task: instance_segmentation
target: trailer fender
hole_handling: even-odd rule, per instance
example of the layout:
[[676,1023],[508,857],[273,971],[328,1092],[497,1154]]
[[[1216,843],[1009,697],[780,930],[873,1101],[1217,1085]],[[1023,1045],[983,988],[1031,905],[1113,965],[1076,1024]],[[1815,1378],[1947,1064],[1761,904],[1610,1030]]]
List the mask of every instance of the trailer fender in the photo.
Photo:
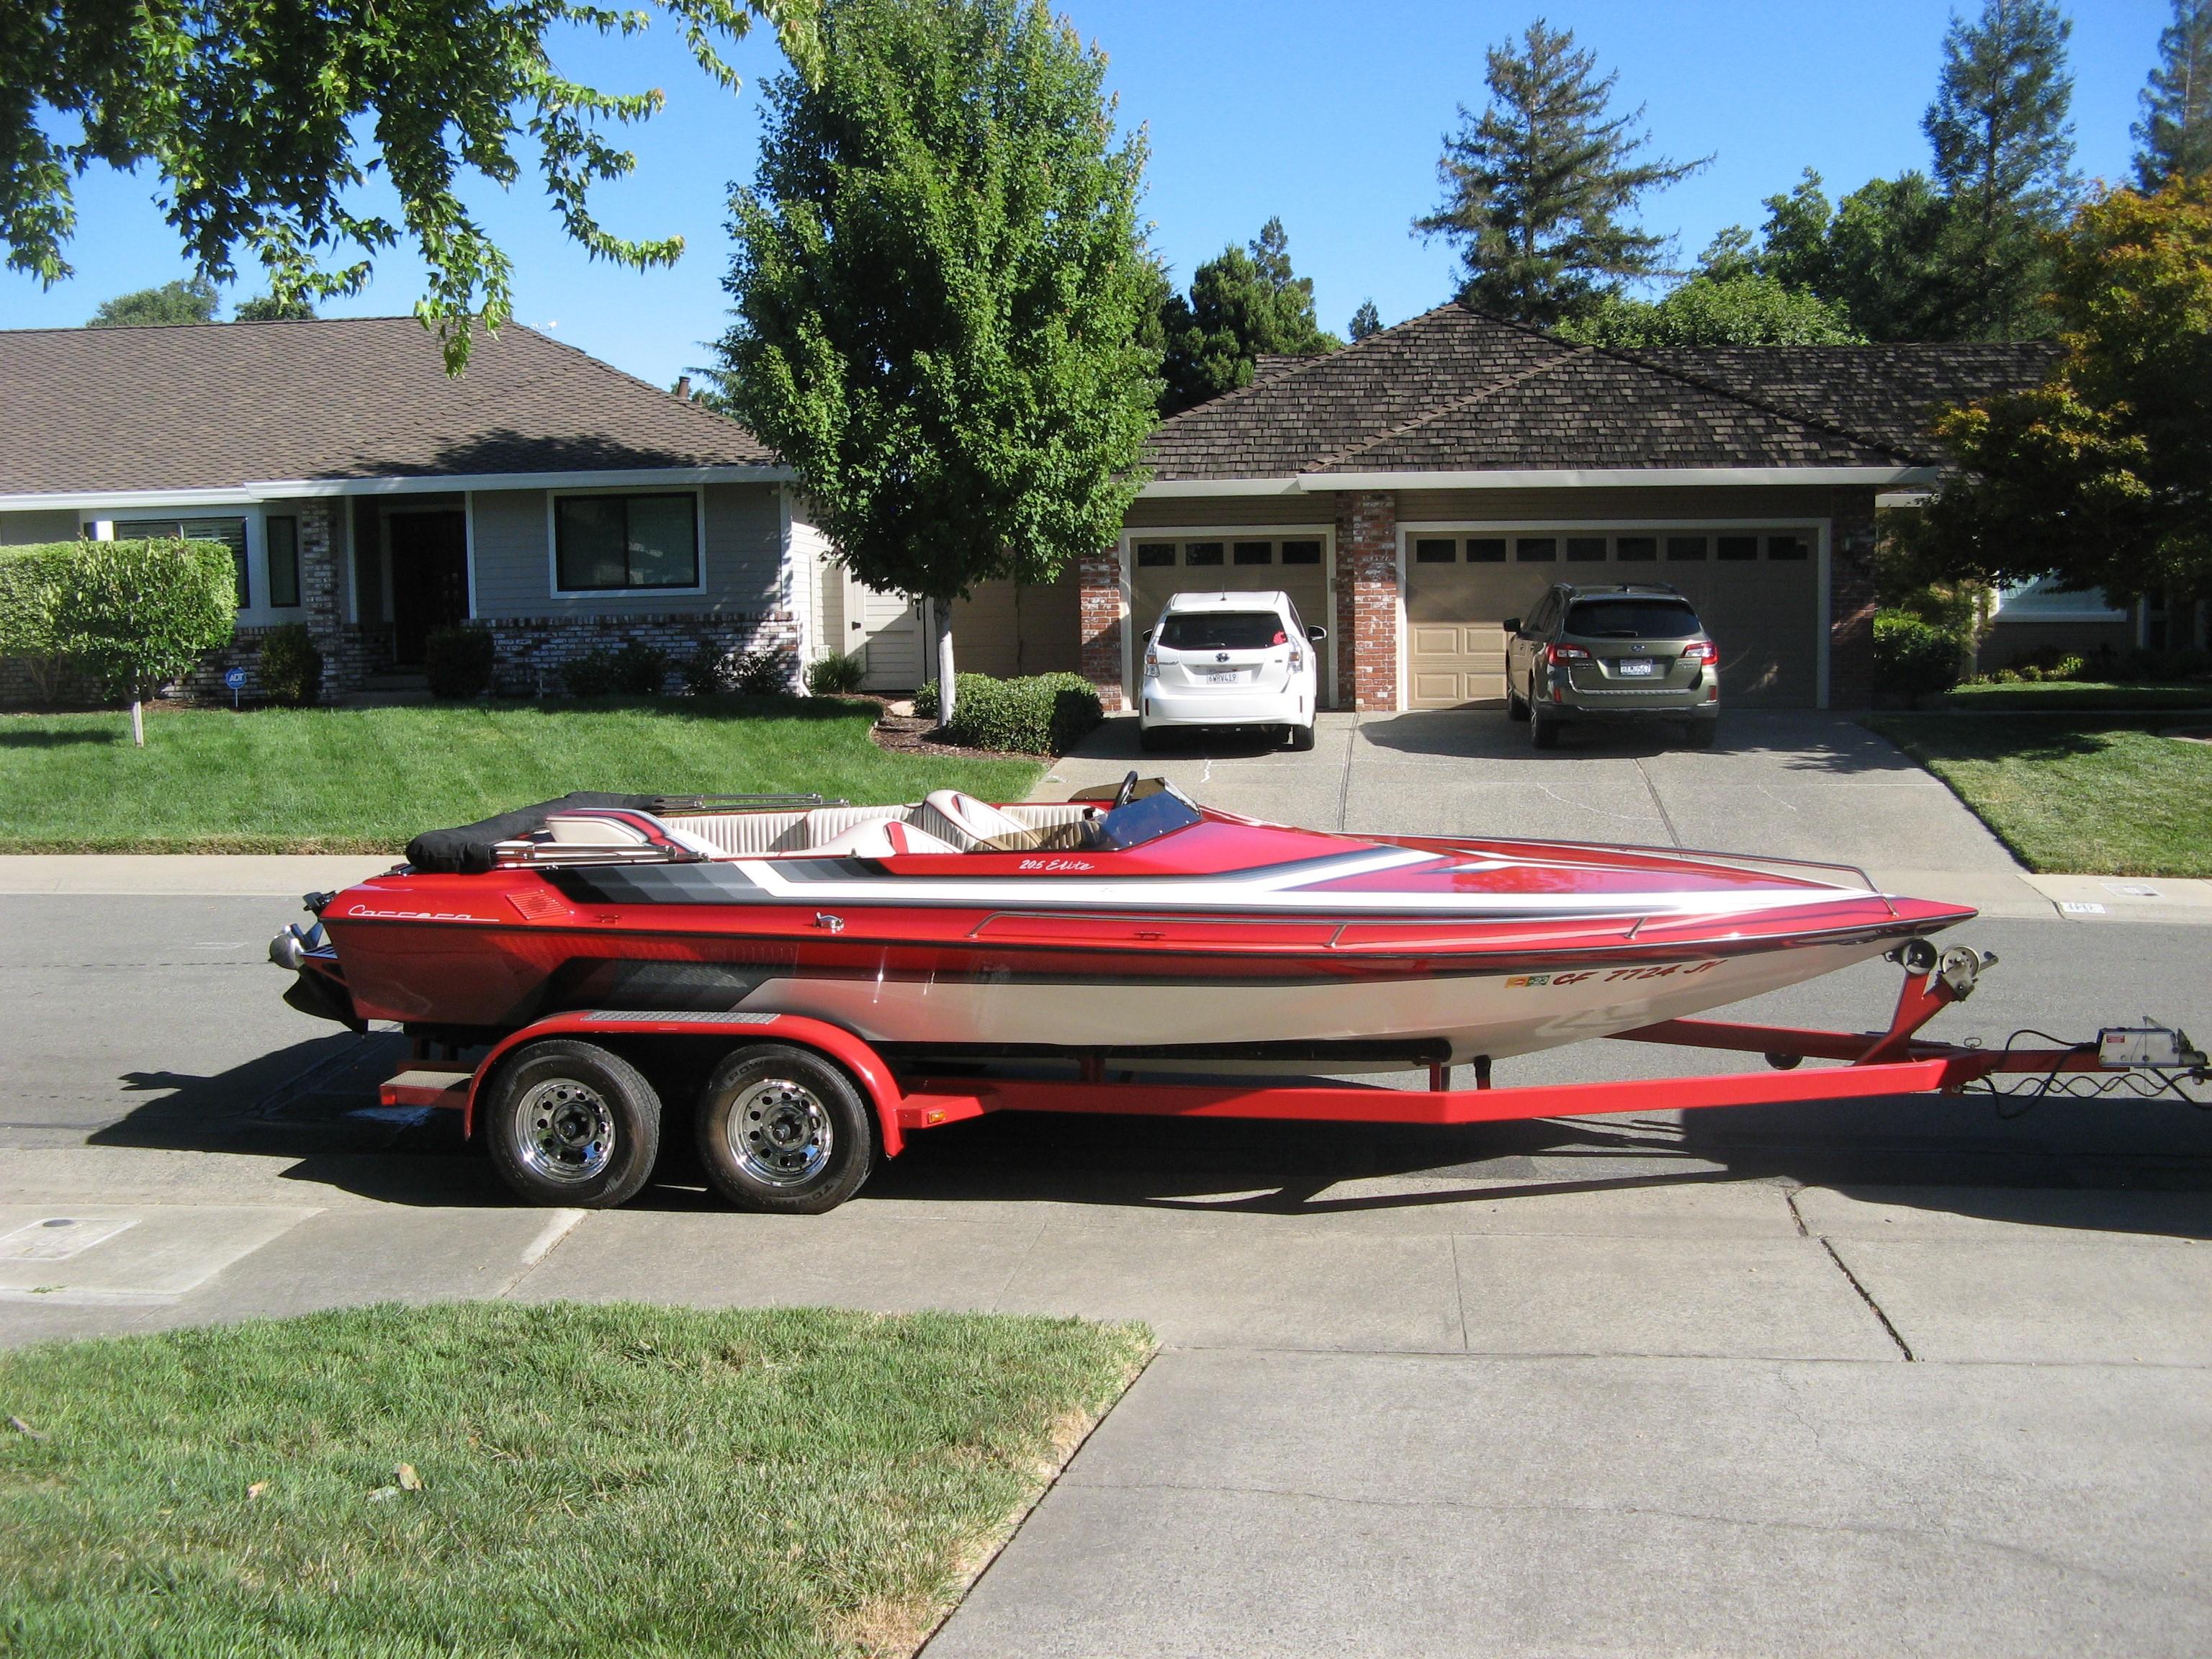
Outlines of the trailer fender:
[[816,1051],[846,1070],[861,1086],[877,1115],[884,1155],[895,1158],[904,1150],[898,1108],[903,1096],[887,1062],[868,1042],[843,1028],[807,1016],[733,1012],[724,1014],[574,1011],[548,1017],[509,1034],[491,1049],[472,1075],[464,1110],[463,1134],[472,1137],[478,1097],[509,1054],[524,1044],[547,1036],[709,1036],[786,1042]]

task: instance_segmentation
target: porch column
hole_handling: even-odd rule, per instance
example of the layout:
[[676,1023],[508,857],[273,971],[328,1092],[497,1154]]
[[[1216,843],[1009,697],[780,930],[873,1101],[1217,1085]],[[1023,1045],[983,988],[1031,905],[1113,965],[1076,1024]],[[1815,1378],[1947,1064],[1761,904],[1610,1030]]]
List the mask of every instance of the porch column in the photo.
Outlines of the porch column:
[[1388,492],[1345,492],[1338,495],[1336,555],[1337,706],[1364,711],[1390,711],[1397,707],[1398,661],[1397,495]]
[[1875,492],[1872,488],[1853,487],[1832,490],[1829,586],[1829,707],[1841,708],[1863,708],[1870,704],[1874,679],[1873,618],[1876,605],[1875,569]]
[[343,624],[341,588],[343,576],[336,520],[342,502],[326,498],[282,503],[282,510],[297,518],[301,617],[323,660],[322,701],[358,689],[361,672],[357,644]]
[[1102,706],[1109,713],[1127,707],[1123,680],[1123,624],[1120,552],[1118,544],[1078,560],[1081,672],[1097,687]]

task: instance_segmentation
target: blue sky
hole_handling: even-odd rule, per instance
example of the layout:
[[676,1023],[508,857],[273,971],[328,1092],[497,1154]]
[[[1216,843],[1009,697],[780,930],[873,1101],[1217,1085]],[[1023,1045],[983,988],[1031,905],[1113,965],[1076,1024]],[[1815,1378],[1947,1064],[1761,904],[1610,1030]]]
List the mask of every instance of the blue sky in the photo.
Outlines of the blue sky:
[[[1530,7],[1425,0],[1354,5],[1302,0],[1066,0],[1060,9],[1108,53],[1123,121],[1146,126],[1152,148],[1146,216],[1180,282],[1229,241],[1247,241],[1271,214],[1284,219],[1296,268],[1314,278],[1322,324],[1340,332],[1364,297],[1392,323],[1443,301],[1455,287],[1451,250],[1411,236],[1409,222],[1436,203],[1436,156],[1459,103],[1480,107],[1485,48],[1526,26]],[[1619,73],[1620,106],[1644,105],[1656,149],[1676,158],[1715,155],[1705,173],[1647,202],[1646,224],[1678,236],[1686,259],[1729,222],[1758,223],[1762,198],[1789,188],[1808,164],[1822,172],[1832,195],[1927,161],[1918,120],[1933,92],[1949,7],[1924,1],[1581,0],[1547,14]],[[631,235],[684,234],[689,252],[673,270],[640,275],[592,262],[563,237],[527,174],[509,195],[481,186],[471,199],[517,263],[520,319],[661,384],[695,363],[723,324],[726,183],[752,175],[763,81],[781,62],[765,30],[732,53],[747,85],[733,98],[703,80],[664,21],[641,42],[579,39],[559,53],[564,71],[608,88],[663,87],[669,108],[634,136],[639,174],[598,195],[602,222]],[[0,327],[73,326],[108,295],[188,274],[145,177],[95,173],[80,183],[75,279],[46,291],[18,273],[0,274]],[[2133,147],[2128,131],[2170,0],[2099,0],[2072,7],[2077,166],[2088,177],[2124,177]],[[325,310],[347,315],[406,313],[418,293],[419,268],[400,255],[386,258],[365,294]]]

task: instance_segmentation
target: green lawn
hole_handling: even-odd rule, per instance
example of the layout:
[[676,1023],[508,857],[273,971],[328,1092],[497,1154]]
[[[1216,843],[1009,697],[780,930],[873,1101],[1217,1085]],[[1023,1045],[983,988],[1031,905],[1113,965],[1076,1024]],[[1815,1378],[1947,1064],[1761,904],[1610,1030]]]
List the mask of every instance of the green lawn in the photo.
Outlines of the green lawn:
[[1142,1328],[991,1316],[884,1316],[817,1310],[742,1311],[484,1304],[347,1310],[291,1320],[31,1348],[0,1357],[0,1406],[38,1437],[0,1422],[0,1651],[42,1656],[340,1656],[905,1655],[927,1632],[1092,1423],[1127,1387],[1151,1349]]
[[125,714],[0,716],[0,852],[396,852],[421,830],[457,824],[577,789],[647,793],[814,792],[863,804],[912,799],[935,787],[957,787],[988,799],[1021,799],[1042,773],[1034,763],[935,758],[886,752],[870,741],[871,709],[836,701],[713,699],[643,703],[471,705],[346,710],[162,711],[148,715],[146,748],[133,748]]
[[2154,710],[2212,708],[2212,685],[2195,684],[2144,684],[2087,682],[1961,685],[1945,696],[1948,707],[1975,711]]
[[2144,876],[2212,877],[2212,747],[2158,735],[2172,720],[2096,714],[2018,714],[1966,717],[1944,714],[1873,715],[1867,724],[1898,744],[1953,789],[2032,871]]

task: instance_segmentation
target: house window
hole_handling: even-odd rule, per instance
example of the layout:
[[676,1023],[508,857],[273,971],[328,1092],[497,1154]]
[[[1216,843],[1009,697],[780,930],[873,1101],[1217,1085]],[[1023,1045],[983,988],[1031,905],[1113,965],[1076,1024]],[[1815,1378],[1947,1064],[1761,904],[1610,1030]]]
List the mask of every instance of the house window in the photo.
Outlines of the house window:
[[1707,558],[1707,538],[1701,536],[1668,537],[1667,543],[1667,557],[1669,562],[1702,562]]
[[221,542],[229,548],[234,558],[236,606],[242,611],[251,605],[251,589],[247,564],[246,523],[243,518],[225,519],[118,520],[112,527],[116,539],[177,538]]
[[1491,563],[1505,562],[1507,547],[1504,538],[1469,538],[1466,544],[1466,560],[1469,563],[1480,562]]
[[1450,563],[1455,561],[1455,543],[1449,539],[1419,539],[1414,544],[1414,556],[1416,563]]
[[1237,565],[1267,565],[1273,562],[1273,544],[1266,542],[1237,542],[1233,547],[1233,562]]
[[1318,540],[1285,541],[1281,544],[1280,556],[1281,562],[1285,565],[1317,565],[1321,563],[1322,544]]
[[1522,538],[1517,539],[1516,546],[1516,562],[1557,562],[1557,540],[1553,538]]
[[1620,562],[1656,562],[1658,556],[1656,538],[1645,536],[1624,536],[1616,539],[1615,557]]
[[1566,560],[1571,562],[1603,562],[1607,555],[1607,542],[1604,537],[1576,537],[1566,539]]
[[1172,543],[1146,543],[1138,544],[1136,550],[1136,563],[1140,568],[1171,567],[1175,562],[1176,549]]
[[1767,557],[1771,560],[1805,560],[1810,556],[1809,543],[1804,536],[1794,534],[1777,534],[1767,537]]
[[269,605],[280,608],[298,607],[301,603],[297,518],[288,515],[266,517],[264,523]]
[[1218,542],[1189,544],[1186,546],[1184,562],[1188,567],[1216,567],[1224,563],[1224,544]]
[[555,502],[557,586],[562,592],[685,588],[699,586],[696,498],[690,494],[640,495],[583,495],[558,497]]

